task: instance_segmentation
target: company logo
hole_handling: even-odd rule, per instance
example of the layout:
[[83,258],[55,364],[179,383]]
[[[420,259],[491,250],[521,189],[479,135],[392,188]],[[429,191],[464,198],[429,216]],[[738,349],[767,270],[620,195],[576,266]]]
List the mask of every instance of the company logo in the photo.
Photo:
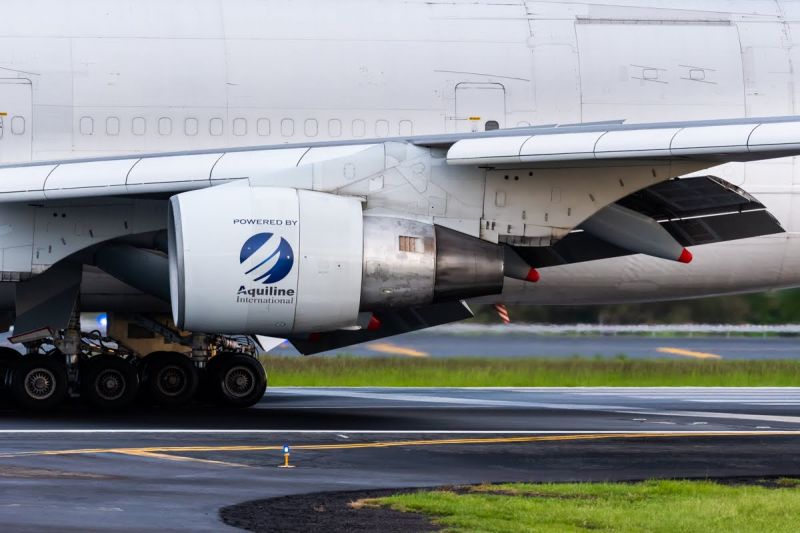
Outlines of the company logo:
[[245,274],[254,276],[252,281],[261,282],[266,285],[276,283],[284,279],[290,272],[294,263],[294,255],[291,245],[283,238],[268,232],[254,234],[243,245],[240,254],[240,264],[246,269]]

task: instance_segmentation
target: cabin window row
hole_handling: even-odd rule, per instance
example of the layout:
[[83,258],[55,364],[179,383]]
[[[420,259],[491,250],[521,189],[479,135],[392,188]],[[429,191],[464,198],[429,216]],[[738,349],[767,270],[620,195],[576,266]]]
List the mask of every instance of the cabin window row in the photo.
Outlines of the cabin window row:
[[5,133],[6,128],[10,129],[10,134],[18,136],[26,134],[26,121],[24,116],[14,116],[9,120],[6,115],[0,115],[0,139],[2,139]]
[[[357,118],[346,124],[341,119],[331,119],[321,125],[317,119],[307,119],[298,123],[292,118],[281,118],[275,125],[275,132],[271,120],[267,118],[259,118],[254,121],[241,117],[232,119],[231,126],[232,136],[241,137],[254,134],[261,137],[266,137],[276,134],[286,138],[302,135],[308,138],[323,135],[334,138],[349,134],[352,138],[365,137],[372,133],[376,137],[388,137],[392,135],[405,136],[413,136],[413,123],[409,120],[402,120],[397,123],[394,132],[390,121],[381,119],[374,122],[374,130],[368,132],[368,122]],[[206,133],[212,137],[225,135],[225,121],[221,118],[215,117],[210,119],[201,127],[201,121],[193,116],[183,120],[183,135],[191,137]],[[156,120],[154,126],[158,135],[169,136],[180,132],[169,117],[161,117]],[[96,134],[95,118],[84,115],[79,122],[79,133],[87,137]],[[105,118],[105,135],[118,136],[122,131],[122,123],[120,118],[113,116]],[[130,123],[130,132],[136,136],[146,135],[148,131],[148,121],[143,117],[134,117]],[[344,131],[349,125],[349,132]]]

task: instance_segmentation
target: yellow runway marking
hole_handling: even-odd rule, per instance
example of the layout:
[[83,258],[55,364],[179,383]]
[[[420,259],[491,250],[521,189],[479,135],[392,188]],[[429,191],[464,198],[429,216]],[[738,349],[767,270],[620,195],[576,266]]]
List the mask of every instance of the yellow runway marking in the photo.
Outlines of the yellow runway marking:
[[722,356],[716,354],[701,352],[692,351],[679,348],[661,347],[656,349],[658,352],[663,353],[699,359],[722,359]]
[[409,348],[396,345],[389,343],[372,343],[367,345],[367,348],[375,352],[394,355],[402,355],[410,357],[429,357],[428,353]]
[[160,453],[138,450],[132,450],[123,452],[121,451],[116,453],[132,456],[167,460],[181,462],[195,462],[222,466],[237,467],[246,467],[247,465],[222,461],[213,460],[190,457]]
[[[559,435],[504,437],[379,441],[356,443],[314,444],[291,446],[295,450],[321,451],[336,450],[455,445],[518,444],[523,443],[630,439],[747,436],[800,436],[800,431],[777,431],[708,432],[623,433],[598,433]],[[92,455],[97,454],[118,454],[166,459],[180,461],[197,461],[230,466],[245,466],[240,464],[171,455],[165,454],[178,453],[207,452],[239,452],[282,451],[283,445],[238,445],[212,446],[171,446],[128,448],[97,448],[49,450],[0,454],[0,458],[12,458],[38,456]]]

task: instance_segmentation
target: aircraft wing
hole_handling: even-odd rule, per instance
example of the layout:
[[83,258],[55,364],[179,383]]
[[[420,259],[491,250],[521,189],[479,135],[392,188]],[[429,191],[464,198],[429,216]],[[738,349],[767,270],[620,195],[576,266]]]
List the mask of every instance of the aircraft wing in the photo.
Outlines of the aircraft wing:
[[594,164],[610,162],[645,160],[667,160],[712,162],[718,164],[728,162],[742,162],[797,155],[800,150],[800,117],[783,117],[770,119],[758,119],[680,122],[654,124],[557,127],[511,135],[462,139],[457,141],[448,149],[448,164],[465,165],[572,164],[579,162]]
[[[739,162],[800,155],[800,116],[644,124],[623,124],[613,123],[523,128],[476,133],[395,138],[164,153],[0,165],[0,202],[22,202],[115,196],[168,195],[244,179],[252,179],[332,159],[347,157],[374,146],[398,143],[446,150],[447,165],[501,168],[517,166],[554,168],[595,167],[652,161],[663,163],[691,163],[693,169],[701,169],[727,162]],[[298,180],[297,187],[304,188],[306,183]]]
[[[718,179],[690,177],[719,164],[800,155],[800,117],[646,124],[604,123],[502,130],[480,133],[198,151],[15,164],[0,167],[0,227],[10,230],[0,235],[4,275],[11,281],[25,281],[17,292],[18,318],[20,332],[54,330],[69,318],[69,305],[47,320],[38,309],[58,309],[46,295],[74,293],[76,285],[64,276],[40,276],[55,266],[71,262],[94,266],[148,295],[171,300],[180,327],[202,331],[231,331],[288,338],[303,352],[310,353],[469,317],[462,300],[501,293],[504,277],[535,281],[535,268],[637,252],[686,263],[692,258],[685,246],[783,231],[756,199]],[[237,273],[224,288],[207,258],[219,262],[219,271],[229,271],[231,257],[248,266],[245,275],[285,277],[292,271],[292,245],[309,250],[314,269],[299,270],[296,289],[241,285]],[[279,242],[281,263],[268,268],[245,253],[250,239],[274,233],[253,234],[255,224],[292,223],[285,233],[295,244]],[[260,300],[285,302],[285,316],[262,322],[242,318],[241,313],[261,313]],[[407,286],[418,272],[401,270],[418,260],[402,262],[408,253],[425,257],[424,284]],[[366,297],[382,327],[373,331],[357,322]],[[228,312],[202,313],[230,297],[237,299]],[[357,280],[370,278],[378,284],[371,289]],[[401,264],[383,264],[398,256]]]

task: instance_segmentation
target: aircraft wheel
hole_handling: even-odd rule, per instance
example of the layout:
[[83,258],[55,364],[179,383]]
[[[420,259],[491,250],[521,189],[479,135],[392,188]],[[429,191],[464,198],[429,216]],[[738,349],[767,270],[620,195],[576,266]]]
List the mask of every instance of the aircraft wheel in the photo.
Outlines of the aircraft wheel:
[[63,401],[67,393],[68,384],[66,370],[63,365],[52,356],[42,355],[29,355],[20,358],[14,366],[11,379],[11,395],[17,406],[22,409],[36,411],[43,411],[55,408]]
[[199,373],[190,359],[181,353],[173,352],[156,352],[147,356],[144,361],[143,378],[143,387],[149,397],[154,403],[168,407],[175,407],[184,405],[190,402],[194,397],[199,384]]
[[252,406],[259,402],[264,395],[267,385],[267,376],[264,368],[258,360],[250,356],[231,353],[223,353],[211,359],[208,366],[208,385],[214,398],[220,403],[227,406],[243,408]]
[[116,356],[103,354],[93,357],[84,363],[81,368],[81,395],[88,402],[101,410],[117,410],[129,407],[136,398],[139,387],[139,378],[136,369],[128,362]]

